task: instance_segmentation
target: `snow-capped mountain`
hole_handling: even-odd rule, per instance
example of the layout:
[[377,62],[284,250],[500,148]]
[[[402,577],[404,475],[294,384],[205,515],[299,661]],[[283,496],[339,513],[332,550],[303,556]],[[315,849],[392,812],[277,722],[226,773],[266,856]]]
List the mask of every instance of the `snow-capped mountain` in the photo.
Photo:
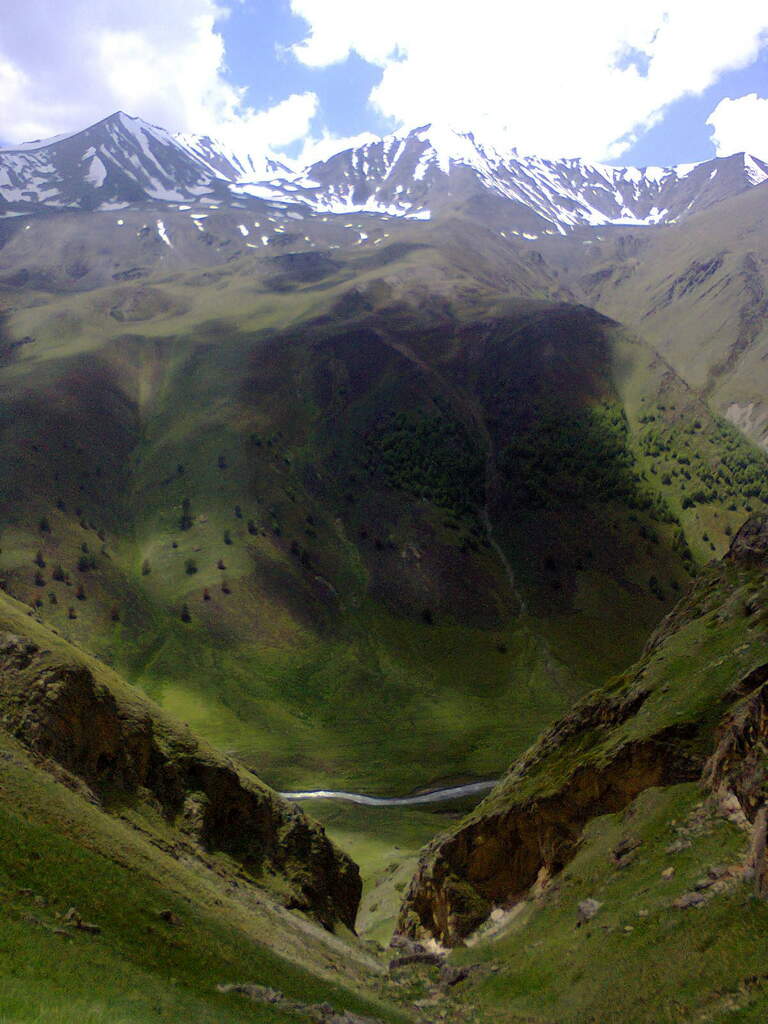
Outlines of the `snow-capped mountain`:
[[572,159],[548,160],[511,151],[505,154],[476,140],[474,136],[428,126],[403,134],[397,134],[339,154],[307,169],[307,184],[316,184],[316,206],[331,211],[382,210],[391,214],[413,216],[479,192],[490,193],[525,208],[562,232],[579,225],[623,224],[628,225],[667,223],[768,179],[768,164],[745,154],[674,167],[616,167]]
[[677,167],[616,167],[574,159],[549,160],[494,148],[469,133],[461,133],[434,125],[401,132],[341,153],[297,172],[267,154],[238,154],[207,136],[174,134],[120,112],[80,132],[0,151],[0,215],[27,213],[40,208],[114,209],[145,200],[168,203],[193,202],[206,197],[227,203],[253,198],[301,205],[305,210],[324,214],[366,212],[411,218],[428,218],[446,209],[471,209],[475,204],[493,202],[494,217],[503,209],[506,218],[529,230],[565,233],[578,226],[663,224],[676,221],[718,201],[768,180],[768,164],[745,153]]
[[243,179],[264,178],[278,174],[291,175],[289,169],[266,156],[251,155],[242,157],[207,137],[188,135],[176,135],[120,111],[84,130],[73,134],[0,150],[0,212],[26,212],[31,205],[57,208],[114,209],[128,203],[149,199],[168,202],[186,201],[215,193],[226,195],[226,185]]
[[291,177],[292,173],[288,166],[264,154],[240,153],[226,146],[219,140],[206,136],[178,133],[173,140],[198,159],[217,177],[232,181],[255,181],[280,177]]

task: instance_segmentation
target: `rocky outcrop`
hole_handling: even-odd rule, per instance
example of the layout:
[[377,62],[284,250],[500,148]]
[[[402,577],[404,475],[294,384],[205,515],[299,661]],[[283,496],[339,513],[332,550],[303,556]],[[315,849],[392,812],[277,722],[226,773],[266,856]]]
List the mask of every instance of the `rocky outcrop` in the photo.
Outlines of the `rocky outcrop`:
[[768,514],[751,518],[734,538],[728,557],[705,572],[653,635],[640,661],[622,677],[588,697],[540,739],[482,804],[454,830],[426,847],[401,909],[397,931],[413,939],[434,940],[444,946],[456,945],[488,918],[495,907],[510,905],[562,869],[574,854],[585,824],[593,817],[622,810],[646,788],[700,779],[711,792],[730,797],[749,822],[755,820],[765,803],[768,742],[768,662],[765,657],[768,629],[759,616],[768,591],[765,573],[768,562]]
[[728,713],[716,732],[716,746],[704,769],[703,780],[713,793],[734,793],[748,820],[754,820],[760,808],[765,805],[768,792],[768,779],[766,775],[766,760],[768,753],[768,662],[756,667],[741,683],[737,691],[747,688],[753,690]]
[[768,513],[749,518],[740,529],[734,538],[724,560],[743,565],[768,566]]
[[0,632],[0,723],[47,763],[65,771],[107,809],[132,798],[151,801],[178,830],[183,843],[204,852],[222,852],[233,858],[256,883],[282,875],[280,887],[288,906],[309,913],[329,929],[339,922],[353,929],[361,892],[360,876],[355,864],[329,841],[322,828],[240,766],[210,750],[132,692],[118,693],[95,676],[91,666],[76,661],[64,662],[23,637]]
[[646,742],[625,744],[606,765],[592,764],[576,767],[554,793],[546,796],[538,794],[499,811],[482,814],[447,838],[439,841],[422,858],[408,894],[398,927],[411,937],[431,936],[447,947],[455,944],[481,924],[496,906],[520,899],[535,882],[558,873],[574,854],[584,825],[594,816],[623,810],[643,789],[697,778],[701,768],[677,742],[688,737],[672,728]]

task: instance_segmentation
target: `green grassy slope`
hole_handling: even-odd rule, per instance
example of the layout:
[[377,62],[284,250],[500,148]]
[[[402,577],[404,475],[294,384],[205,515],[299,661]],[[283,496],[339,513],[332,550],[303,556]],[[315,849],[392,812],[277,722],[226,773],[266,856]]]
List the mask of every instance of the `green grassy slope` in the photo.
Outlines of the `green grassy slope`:
[[[237,846],[227,850],[215,836],[227,824],[212,819],[198,841],[193,807],[215,809],[216,794],[204,795],[217,759],[198,749],[196,762],[184,768],[190,736],[163,719],[102,666],[31,620],[20,605],[0,594],[0,621],[4,642],[11,635],[23,638],[3,667],[0,748],[0,1018],[9,1021],[45,1021],[253,1020],[254,1006],[236,994],[220,994],[215,986],[246,982],[268,986],[303,1004],[324,1002],[384,1020],[404,1020],[404,1013],[389,1003],[378,979],[382,969],[344,927],[334,936],[306,915],[288,911],[285,905],[299,906],[290,891],[300,876],[319,888],[311,860],[323,856],[321,834],[307,835],[294,850],[291,868],[267,867],[260,873]],[[179,814],[171,815],[163,808],[161,784],[172,788],[174,772],[155,750],[148,782],[133,788],[106,753],[110,739],[104,701],[107,693],[117,700],[126,750],[137,743],[148,713],[160,738],[177,759],[176,773],[187,771],[199,791],[190,791]],[[76,695],[63,693],[83,665],[92,673],[101,697],[86,709],[81,741]],[[39,673],[46,694],[17,696],[12,679],[42,643],[46,645]],[[282,858],[297,839],[295,813],[287,809],[277,837]],[[47,715],[73,731],[65,750],[44,732]],[[259,1019],[281,1021],[304,1019],[303,1015],[261,1006]],[[249,825],[247,801],[239,800],[237,834],[246,837]],[[95,933],[70,925],[70,907],[82,921],[98,926]],[[94,770],[86,750],[102,750]],[[38,701],[21,714],[19,702]],[[25,737],[21,744],[7,728]]]
[[[454,1020],[471,1013],[475,1020],[575,1024],[594,1019],[611,1024],[628,1021],[658,1024],[676,1021],[763,1021],[768,1007],[763,964],[763,948],[768,906],[753,896],[750,885],[727,878],[721,891],[701,890],[707,901],[688,910],[675,907],[675,901],[714,880],[710,877],[727,867],[739,871],[747,854],[748,840],[743,831],[722,817],[702,810],[699,786],[690,784],[646,791],[623,813],[596,818],[586,829],[577,855],[559,877],[556,890],[521,907],[517,915],[502,924],[497,934],[451,956],[453,962],[482,965],[467,987],[455,993]],[[628,866],[618,867],[613,852],[628,840],[638,844],[636,856]],[[595,918],[579,927],[579,903],[592,898],[602,904]]]
[[[585,1021],[760,1020],[768,1003],[761,962],[766,914],[764,888],[754,889],[765,868],[758,835],[764,798],[766,681],[768,677],[765,573],[768,518],[756,516],[737,536],[728,558],[707,568],[652,637],[640,662],[580,703],[519,760],[499,786],[461,822],[425,850],[398,925],[408,933],[468,945],[450,958],[454,964],[479,965],[453,1006],[454,1020],[470,1005],[478,1021],[501,1019],[512,1021]],[[597,900],[596,914],[585,919],[578,906],[584,900]]]
[[[706,562],[724,553],[744,516],[766,508],[766,459],[731,424],[760,441],[761,248],[757,199],[734,202],[725,255],[718,263],[723,223],[714,212],[657,233],[612,232],[590,250],[577,238],[512,243],[456,209],[425,224],[371,217],[311,218],[287,232],[264,206],[272,238],[263,252],[231,241],[233,212],[212,210],[203,231],[178,210],[167,212],[174,252],[144,229],[145,208],[127,210],[122,234],[111,215],[64,215],[4,226],[0,266],[0,584],[21,606],[0,597],[0,618],[53,652],[69,640],[78,659],[97,655],[220,750],[238,756],[276,787],[340,787],[394,795],[431,782],[496,775],[590,689],[637,657],[649,632],[697,578],[691,621],[645,663],[651,694],[631,672],[618,677],[608,703],[622,706],[643,691],[643,706],[615,728],[602,720],[550,754],[546,733],[541,760],[467,820],[556,796],[563,779],[583,765],[596,789],[615,752],[675,727],[671,744],[687,767],[698,760],[722,708],[716,701],[764,645],[763,619],[740,609],[763,600],[759,580],[731,571],[732,603]],[[371,957],[353,940],[333,939],[281,908],[290,888],[275,877],[271,896],[256,891],[217,853],[212,873],[178,855],[178,838],[147,805],[119,807],[112,818],[46,773],[0,730],[0,887],[8,1016],[22,1020],[152,1019],[239,1020],[274,1012],[213,991],[219,982],[254,981],[391,1020]],[[475,894],[456,884],[458,917],[481,919],[496,901],[503,915],[464,958],[485,964],[444,1011],[463,1022],[470,1012],[511,1020],[611,1019],[613,976],[653,1021],[677,998],[680,1012],[758,1014],[762,998],[755,936],[764,919],[737,884],[700,909],[704,937],[670,901],[717,862],[743,862],[746,833],[713,812],[700,815],[695,791],[654,747],[659,769],[639,762],[640,797],[624,779],[613,803],[563,825],[548,848],[541,895],[506,906],[537,877],[527,860],[513,889]],[[462,809],[396,810],[308,804],[364,868],[360,934],[385,944],[423,842],[455,821]],[[685,942],[718,977],[699,989],[663,964]],[[666,832],[676,836],[680,820],[687,840],[672,887],[659,880]],[[645,844],[634,862],[617,869],[607,854],[633,829]],[[595,893],[606,907],[592,929],[575,929],[574,905]],[[101,935],[56,933],[70,905],[102,927]],[[574,293],[637,328],[634,334],[574,301]],[[87,952],[95,962],[75,984],[67,979]],[[165,907],[183,922],[170,928],[158,912]],[[644,987],[629,976],[642,957]]]
[[[446,776],[494,774],[596,678],[625,665],[696,565],[722,550],[746,500],[741,480],[686,509],[683,500],[731,449],[705,408],[696,406],[700,428],[687,435],[694,399],[652,353],[591,312],[535,298],[505,300],[495,288],[555,289],[545,270],[519,259],[502,272],[500,244],[465,226],[475,269],[458,252],[456,223],[437,224],[417,248],[412,224],[374,253],[342,248],[318,267],[241,257],[207,275],[184,269],[146,280],[168,300],[142,308],[146,295],[132,282],[65,295],[29,293],[6,323],[6,334],[31,338],[0,369],[0,462],[7,485],[0,496],[0,573],[8,592],[34,607],[40,619],[114,664],[170,711],[225,750],[235,751],[275,785],[294,788],[325,784],[394,793]],[[652,450],[646,413],[671,388],[682,396],[667,429],[691,446],[691,478],[675,476]],[[142,319],[115,319],[115,302]],[[515,573],[512,585],[500,549]]]
[[684,221],[649,233],[614,229],[606,231],[602,241],[583,250],[588,260],[575,260],[573,286],[593,306],[633,327],[658,349],[687,383],[704,394],[715,409],[764,449],[768,427],[766,400],[767,303],[766,188],[762,185],[715,205]]
[[[365,997],[361,970],[337,983],[317,974],[333,963],[340,972],[347,957],[339,948],[326,952],[316,937],[294,935],[289,943],[278,933],[291,927],[262,908],[245,907],[194,876],[195,872],[172,865],[149,844],[126,841],[125,831],[94,820],[70,795],[25,766],[21,783],[19,768],[4,771],[4,799],[0,804],[0,917],[2,921],[0,944],[0,1015],[4,1021],[53,1021],[64,1024],[86,1021],[253,1021],[254,1008],[239,996],[217,994],[216,985],[246,981],[274,988],[303,1003],[329,1002],[336,1007],[396,1020],[402,1017],[379,1003],[375,996]],[[98,924],[102,932],[96,936],[65,927],[64,916],[73,905],[86,921]],[[261,1006],[260,1020],[288,1021],[305,1018]],[[24,766],[16,751],[3,742],[0,752]],[[160,914],[170,910],[179,924],[169,924]]]

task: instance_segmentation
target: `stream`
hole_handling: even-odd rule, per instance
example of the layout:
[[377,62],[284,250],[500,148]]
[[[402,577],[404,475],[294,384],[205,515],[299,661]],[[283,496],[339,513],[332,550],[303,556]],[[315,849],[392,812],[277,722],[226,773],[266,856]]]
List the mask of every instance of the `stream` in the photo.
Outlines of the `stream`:
[[297,801],[316,799],[333,799],[368,806],[405,806],[444,802],[482,793],[491,790],[499,780],[486,780],[452,787],[444,788],[406,797],[376,797],[342,791],[320,790],[297,792],[283,792],[278,795],[286,799]]

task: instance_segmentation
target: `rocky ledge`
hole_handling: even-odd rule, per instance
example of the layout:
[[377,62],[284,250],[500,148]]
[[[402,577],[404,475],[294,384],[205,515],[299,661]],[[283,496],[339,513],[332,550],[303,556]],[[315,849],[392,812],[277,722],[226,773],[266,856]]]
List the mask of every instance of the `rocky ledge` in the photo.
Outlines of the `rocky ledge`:
[[207,854],[218,852],[228,855],[248,879],[279,892],[287,907],[305,912],[331,930],[338,922],[353,929],[362,887],[357,866],[328,839],[320,825],[310,820],[298,807],[283,800],[242,766],[214,752],[128,687],[113,687],[102,679],[98,666],[55,655],[22,636],[0,631],[0,725],[14,735],[52,771],[108,810],[132,803],[151,803],[175,829],[184,852]]

